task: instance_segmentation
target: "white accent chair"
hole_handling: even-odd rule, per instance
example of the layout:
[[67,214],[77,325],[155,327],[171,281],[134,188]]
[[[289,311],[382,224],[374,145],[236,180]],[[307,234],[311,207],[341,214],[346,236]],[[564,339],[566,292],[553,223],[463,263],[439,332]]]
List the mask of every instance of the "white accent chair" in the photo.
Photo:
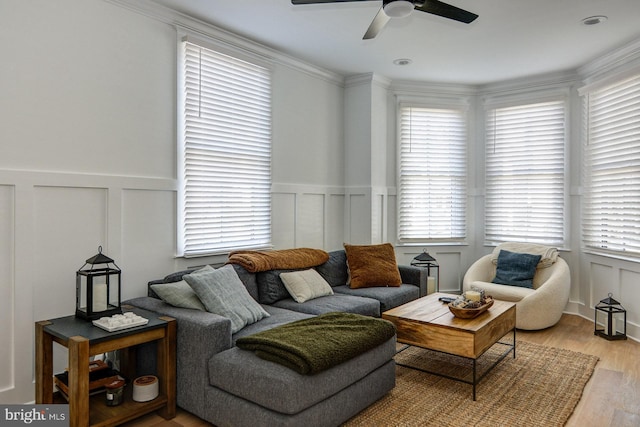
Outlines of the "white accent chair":
[[[495,299],[516,302],[516,328],[526,330],[537,330],[547,328],[556,324],[560,319],[568,301],[571,283],[569,267],[563,259],[558,257],[557,250],[547,246],[524,243],[503,243],[496,247],[492,253],[477,260],[467,271],[463,280],[463,291],[470,290],[472,286],[482,289]],[[533,278],[533,289],[521,287],[491,283],[496,274],[497,258],[501,248],[511,252],[529,253],[542,256]]]

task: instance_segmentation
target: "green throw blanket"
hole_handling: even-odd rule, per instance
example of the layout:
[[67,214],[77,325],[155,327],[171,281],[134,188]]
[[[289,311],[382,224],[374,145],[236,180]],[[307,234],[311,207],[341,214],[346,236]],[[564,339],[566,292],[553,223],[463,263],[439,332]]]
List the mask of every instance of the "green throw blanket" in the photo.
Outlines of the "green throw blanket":
[[241,349],[255,351],[259,357],[284,365],[302,374],[314,374],[344,362],[385,342],[395,335],[395,328],[393,324],[385,320],[351,313],[333,312],[294,322],[238,339],[235,344]]

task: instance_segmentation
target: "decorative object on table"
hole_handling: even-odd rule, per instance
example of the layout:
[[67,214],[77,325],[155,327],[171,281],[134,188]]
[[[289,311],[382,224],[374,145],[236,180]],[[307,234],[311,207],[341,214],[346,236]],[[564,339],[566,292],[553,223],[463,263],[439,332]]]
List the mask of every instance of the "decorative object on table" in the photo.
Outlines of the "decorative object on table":
[[448,304],[449,309],[455,317],[467,319],[474,318],[486,311],[492,306],[494,301],[492,297],[485,294],[485,291],[481,289],[473,287],[472,290],[467,291],[462,295],[456,298],[455,300]]
[[76,272],[76,317],[82,318],[86,320],[92,320],[113,315],[122,313],[121,304],[121,271],[112,259],[102,253],[102,245],[98,249],[98,254],[86,260],[85,264]]
[[148,375],[136,378],[133,383],[133,392],[132,397],[134,401],[139,402],[146,402],[155,399],[158,395],[159,391],[159,387],[158,378],[152,375]]
[[139,326],[146,325],[149,320],[132,312],[126,312],[123,314],[117,314],[110,317],[102,317],[99,319],[92,322],[95,325],[109,332],[112,332]]
[[122,403],[124,396],[124,391],[125,381],[119,378],[105,385],[106,393],[106,406],[116,406]]
[[[427,270],[427,294],[431,294],[439,291],[439,265],[436,260],[427,251],[423,249],[423,253],[419,254],[418,256],[414,257],[410,264],[413,266],[424,268]],[[434,270],[433,275],[432,274],[432,270]]]
[[627,339],[626,332],[626,311],[619,302],[612,298],[612,294],[610,292],[607,298],[602,300],[595,306],[594,327],[594,335],[598,335],[608,340],[623,340]]

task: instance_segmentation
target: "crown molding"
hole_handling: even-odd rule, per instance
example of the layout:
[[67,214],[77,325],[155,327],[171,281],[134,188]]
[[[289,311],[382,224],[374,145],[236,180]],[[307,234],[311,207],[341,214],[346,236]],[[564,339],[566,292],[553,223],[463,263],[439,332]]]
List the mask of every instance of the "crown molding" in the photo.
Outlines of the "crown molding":
[[568,70],[515,79],[505,81],[501,82],[478,86],[478,95],[482,96],[491,95],[510,94],[522,92],[527,92],[557,88],[565,88],[578,82],[579,76],[574,70]]
[[375,85],[387,89],[391,86],[391,80],[385,77],[378,74],[372,73],[364,73],[361,74],[349,76],[344,79],[344,87],[351,87],[363,85]]
[[584,83],[588,84],[600,79],[607,75],[612,74],[624,73],[627,69],[640,67],[640,38],[639,38],[599,57],[578,68],[577,73],[583,79]]
[[215,26],[211,24],[179,12],[149,0],[102,0],[116,6],[124,8],[152,19],[211,39],[232,49],[238,49],[260,57],[265,58],[274,63],[297,70],[311,76],[342,87],[344,86],[344,76],[335,72],[317,66],[288,55],[252,40]]
[[417,95],[424,94],[442,96],[451,96],[455,97],[466,96],[471,96],[475,95],[477,91],[477,87],[472,85],[460,84],[442,83],[426,82],[411,80],[397,80],[392,83],[391,88],[395,94],[406,94]]

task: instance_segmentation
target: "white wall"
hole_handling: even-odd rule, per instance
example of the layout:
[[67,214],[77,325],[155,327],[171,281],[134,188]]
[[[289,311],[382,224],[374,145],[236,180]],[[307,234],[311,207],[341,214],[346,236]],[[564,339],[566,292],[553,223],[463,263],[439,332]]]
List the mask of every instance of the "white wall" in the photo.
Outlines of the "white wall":
[[273,77],[273,145],[273,161],[272,165],[273,195],[272,229],[273,243],[276,248],[307,247],[324,248],[328,250],[340,248],[343,242],[345,193],[343,188],[345,164],[343,126],[344,114],[342,85],[285,67],[276,67]]
[[[146,294],[146,282],[187,266],[219,261],[214,258],[191,260],[176,258],[176,71],[177,29],[171,24],[180,18],[185,26],[223,41],[229,35],[162,11],[133,10],[116,2],[99,0],[30,0],[0,2],[0,80],[2,84],[0,105],[0,293],[1,348],[0,353],[0,403],[20,403],[34,400],[34,321],[73,314],[75,307],[75,271],[102,246],[122,270],[123,300]],[[273,230],[275,247],[311,246],[334,249],[342,245],[344,215],[343,78],[257,46],[262,56],[273,57]],[[64,369],[66,352],[55,346],[55,371]],[[245,46],[250,43],[240,38],[230,38],[231,45]],[[134,7],[145,2],[130,2]]]
[[174,251],[175,205],[175,112],[175,33],[170,27],[101,1],[36,1],[0,2],[0,44],[3,57],[0,73],[3,91],[0,101],[1,128],[0,181],[2,248],[9,256],[4,259],[0,287],[9,309],[1,312],[3,350],[0,372],[0,402],[18,402],[33,401],[33,334],[35,321],[74,313],[75,305],[75,271],[101,246],[123,268],[124,297],[141,294],[147,275],[171,265]]

